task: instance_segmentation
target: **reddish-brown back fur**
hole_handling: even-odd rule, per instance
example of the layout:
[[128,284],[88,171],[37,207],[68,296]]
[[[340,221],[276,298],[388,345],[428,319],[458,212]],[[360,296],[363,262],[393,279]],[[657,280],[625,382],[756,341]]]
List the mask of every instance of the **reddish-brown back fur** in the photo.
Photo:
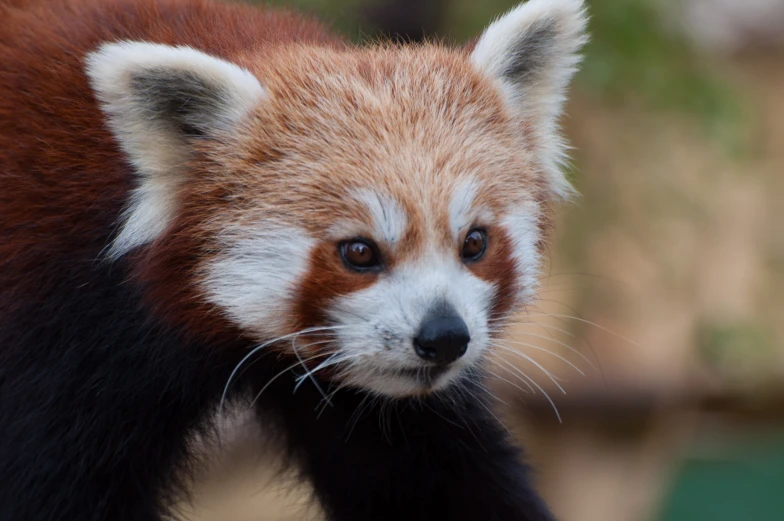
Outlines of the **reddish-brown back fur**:
[[[95,261],[106,244],[132,186],[132,172],[110,134],[90,88],[84,70],[84,56],[103,42],[124,39],[189,46],[242,65],[246,52],[261,53],[272,43],[301,41],[339,47],[343,43],[316,22],[291,13],[205,0],[4,0],[0,5],[0,184],[0,284],[6,304],[0,308],[7,311],[12,303],[36,294],[45,295],[48,282],[46,260],[66,256],[86,262]],[[182,281],[173,275],[162,291],[182,287]],[[186,276],[188,262],[185,258],[179,275]]]

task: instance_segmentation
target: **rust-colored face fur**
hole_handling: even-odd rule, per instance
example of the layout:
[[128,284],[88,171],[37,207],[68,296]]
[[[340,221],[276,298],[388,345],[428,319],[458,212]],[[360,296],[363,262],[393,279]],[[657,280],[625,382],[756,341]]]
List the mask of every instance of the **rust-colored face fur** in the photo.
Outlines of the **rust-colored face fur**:
[[[196,259],[189,268],[192,298],[202,303],[202,314],[221,316],[255,340],[290,353],[341,382],[394,397],[440,389],[480,360],[510,312],[533,298],[549,201],[569,192],[556,166],[562,146],[554,130],[563,91],[575,64],[584,22],[580,2],[531,0],[491,26],[472,52],[435,45],[341,50],[294,44],[240,56],[231,64],[188,49],[129,43],[107,45],[90,57],[88,69],[115,135],[142,177],[110,255],[117,257],[147,243],[164,264],[169,251],[186,251]],[[434,366],[416,345],[426,323],[445,314],[464,325],[470,339],[464,353]],[[377,256],[373,269],[359,270],[345,259],[345,245],[359,240]],[[465,258],[464,244],[473,231],[485,244],[480,256]]]

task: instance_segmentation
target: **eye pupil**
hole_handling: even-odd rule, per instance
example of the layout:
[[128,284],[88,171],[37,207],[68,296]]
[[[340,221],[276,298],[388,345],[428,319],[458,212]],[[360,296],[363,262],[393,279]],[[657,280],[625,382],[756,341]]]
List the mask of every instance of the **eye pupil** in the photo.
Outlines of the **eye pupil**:
[[342,248],[343,259],[348,266],[355,269],[365,269],[379,267],[379,262],[375,251],[368,243],[361,241],[352,241],[344,244]]
[[355,263],[359,264],[363,264],[367,262],[372,256],[369,248],[365,245],[361,243],[355,243],[350,246],[349,253],[351,258]]
[[473,230],[468,233],[464,242],[462,254],[463,259],[467,261],[474,261],[479,259],[484,253],[486,245],[486,233],[482,230]]

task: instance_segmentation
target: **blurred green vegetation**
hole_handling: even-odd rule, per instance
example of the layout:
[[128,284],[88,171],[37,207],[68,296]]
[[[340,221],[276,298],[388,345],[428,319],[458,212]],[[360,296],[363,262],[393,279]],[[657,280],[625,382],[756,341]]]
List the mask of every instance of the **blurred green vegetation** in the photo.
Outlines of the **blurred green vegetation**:
[[[663,3],[658,0],[588,0],[591,17],[591,40],[585,52],[585,61],[576,83],[580,92],[610,103],[638,103],[647,109],[678,111],[696,118],[709,138],[730,155],[744,154],[747,147],[744,121],[748,118],[747,110],[739,94],[706,56],[696,52],[684,36],[671,26],[677,14],[663,11]],[[444,10],[437,36],[449,42],[464,42],[479,34],[492,19],[519,3],[514,0],[448,0],[443,2]],[[268,4],[290,6],[316,15],[356,42],[377,37],[376,31],[363,17],[369,5],[378,4],[380,0],[267,0]]]
[[705,359],[709,361],[716,366],[726,366],[741,369],[744,362],[752,360],[770,363],[776,354],[772,341],[770,333],[761,329],[758,323],[728,323],[722,322],[705,324],[700,332],[698,345]]
[[654,109],[663,110],[673,109],[696,115],[701,121],[710,137],[717,140],[732,152],[740,152],[740,136],[735,132],[744,116],[740,98],[727,79],[720,76],[718,70],[705,55],[695,52],[683,34],[667,28],[667,17],[662,10],[662,3],[654,0],[605,0],[591,2],[592,24],[592,41],[586,51],[586,57],[579,84],[608,100],[621,100],[638,97]]

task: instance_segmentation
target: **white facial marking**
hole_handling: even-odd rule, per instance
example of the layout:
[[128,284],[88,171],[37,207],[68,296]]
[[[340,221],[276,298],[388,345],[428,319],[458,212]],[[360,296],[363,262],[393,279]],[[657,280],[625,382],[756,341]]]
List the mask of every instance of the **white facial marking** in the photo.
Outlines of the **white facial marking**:
[[124,224],[107,252],[109,259],[116,259],[136,247],[153,241],[163,233],[173,218],[176,211],[176,202],[174,196],[180,185],[180,181],[176,178],[169,176],[145,178],[138,187],[132,191],[128,204],[121,216]]
[[374,236],[382,240],[390,245],[393,245],[398,242],[405,232],[408,220],[405,212],[401,205],[395,200],[387,195],[368,190],[360,190],[356,196],[357,200],[364,204],[370,213],[373,222],[374,230]]
[[[155,240],[166,228],[176,213],[176,192],[186,180],[182,167],[189,154],[189,145],[182,132],[183,124],[204,132],[230,132],[261,99],[264,92],[257,79],[248,71],[232,63],[208,55],[189,47],[178,47],[142,42],[105,43],[86,57],[87,72],[93,89],[107,118],[112,133],[138,175],[138,184],[123,215],[123,225],[108,253],[109,258],[118,258],[133,248]],[[165,111],[176,98],[187,101],[193,112]]]
[[223,243],[220,255],[206,264],[203,284],[208,300],[221,308],[236,325],[263,338],[285,334],[287,325],[286,320],[297,283],[303,279],[309,265],[310,254],[315,242],[301,230],[281,223],[264,221],[249,225],[237,225],[224,231],[221,237]]
[[586,33],[587,17],[583,0],[530,0],[513,9],[490,25],[484,32],[472,53],[471,59],[478,68],[495,80],[513,114],[531,128],[541,167],[548,177],[553,195],[568,197],[574,192],[560,169],[565,159],[566,146],[558,131],[558,122],[568,85],[580,61],[579,51],[587,41]]
[[471,179],[459,184],[455,191],[450,202],[449,210],[450,226],[454,237],[457,241],[467,229],[474,224],[480,224],[489,225],[493,220],[493,213],[488,209],[474,206],[474,199],[480,185],[476,180]]
[[450,224],[454,237],[459,237],[462,232],[471,224],[471,219],[470,214],[474,197],[478,186],[475,180],[470,180],[464,182],[458,186],[454,193],[450,202],[449,210]]
[[537,287],[541,262],[540,255],[537,248],[537,242],[539,238],[538,213],[533,207],[533,202],[529,205],[510,210],[501,221],[512,242],[514,258],[519,276],[519,301],[529,303],[535,295]]

